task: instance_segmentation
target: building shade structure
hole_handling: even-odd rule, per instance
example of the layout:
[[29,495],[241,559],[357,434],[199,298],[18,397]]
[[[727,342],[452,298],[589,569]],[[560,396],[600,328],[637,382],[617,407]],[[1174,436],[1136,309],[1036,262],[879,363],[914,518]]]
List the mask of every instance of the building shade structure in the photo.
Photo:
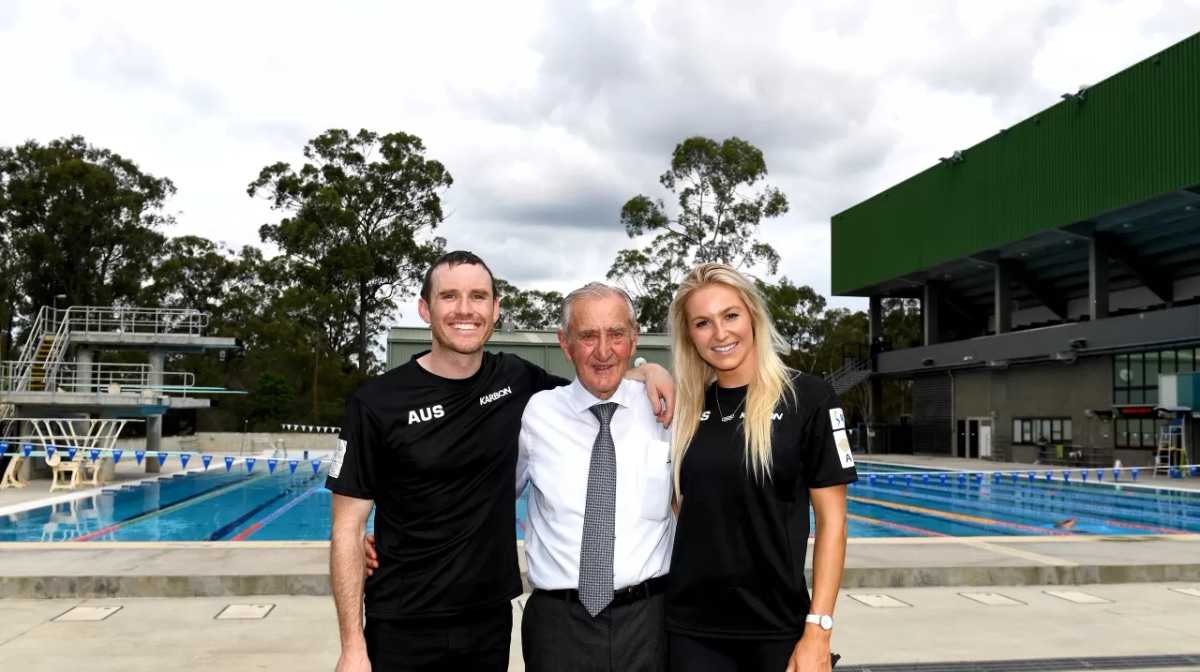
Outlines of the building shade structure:
[[[967,148],[930,147],[930,168],[831,217],[833,294],[870,298],[871,351],[869,370],[871,422],[896,421],[880,417],[882,379],[911,380],[913,450],[968,457],[1089,463],[1151,464],[1163,427],[1180,421],[1159,404],[1158,374],[1191,371],[1200,341],[1200,32],[1101,81],[1064,93],[1049,107]],[[888,299],[916,299],[920,304],[923,332],[916,343],[882,343],[881,305]]]

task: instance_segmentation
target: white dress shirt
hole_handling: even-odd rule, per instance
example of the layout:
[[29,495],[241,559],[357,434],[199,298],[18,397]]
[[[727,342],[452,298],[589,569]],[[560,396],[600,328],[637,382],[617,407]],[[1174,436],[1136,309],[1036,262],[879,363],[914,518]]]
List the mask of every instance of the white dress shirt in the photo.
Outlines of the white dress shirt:
[[[532,395],[523,413],[516,487],[518,497],[528,481],[530,488],[524,545],[530,586],[547,590],[578,588],[578,571],[592,447],[601,425],[589,407],[604,402],[587,391],[577,380],[570,385]],[[670,507],[672,480],[668,432],[655,417],[643,383],[625,379],[609,401],[619,404],[609,425],[615,447],[617,478],[614,551],[614,590],[626,588],[668,573],[676,522]]]

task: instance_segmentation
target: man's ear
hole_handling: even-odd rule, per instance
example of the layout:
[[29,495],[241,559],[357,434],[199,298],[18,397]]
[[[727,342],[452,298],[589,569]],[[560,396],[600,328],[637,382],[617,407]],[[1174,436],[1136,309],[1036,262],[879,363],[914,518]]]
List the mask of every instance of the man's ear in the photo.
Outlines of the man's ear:
[[561,329],[557,332],[560,346],[565,356],[566,361],[570,362],[572,360],[568,345],[568,337]]

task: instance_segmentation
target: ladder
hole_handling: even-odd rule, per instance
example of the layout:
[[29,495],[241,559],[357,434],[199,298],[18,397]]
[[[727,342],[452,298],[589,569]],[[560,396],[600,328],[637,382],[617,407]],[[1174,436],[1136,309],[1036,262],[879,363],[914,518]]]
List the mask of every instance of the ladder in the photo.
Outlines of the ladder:
[[1172,467],[1181,466],[1188,464],[1186,446],[1184,442],[1183,426],[1184,418],[1175,418],[1170,423],[1162,428],[1159,435],[1155,457],[1154,474],[1165,473],[1169,474]]

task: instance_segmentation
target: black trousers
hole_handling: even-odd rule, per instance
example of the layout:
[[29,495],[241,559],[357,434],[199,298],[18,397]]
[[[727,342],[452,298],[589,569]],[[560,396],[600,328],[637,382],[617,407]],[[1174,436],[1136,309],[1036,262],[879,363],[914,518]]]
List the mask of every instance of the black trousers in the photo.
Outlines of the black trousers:
[[473,672],[505,672],[509,669],[511,637],[513,622],[513,605],[506,602],[500,606],[465,616],[415,622],[367,618],[364,633],[372,672],[429,672],[451,670],[469,670]]
[[667,672],[667,644],[665,630],[665,594],[659,593],[631,603],[611,605],[593,618],[579,602],[535,592],[527,599],[522,617],[521,632],[523,654],[526,672]]
[[670,672],[785,672],[797,641],[791,640],[740,640],[704,639],[671,633],[669,637]]

